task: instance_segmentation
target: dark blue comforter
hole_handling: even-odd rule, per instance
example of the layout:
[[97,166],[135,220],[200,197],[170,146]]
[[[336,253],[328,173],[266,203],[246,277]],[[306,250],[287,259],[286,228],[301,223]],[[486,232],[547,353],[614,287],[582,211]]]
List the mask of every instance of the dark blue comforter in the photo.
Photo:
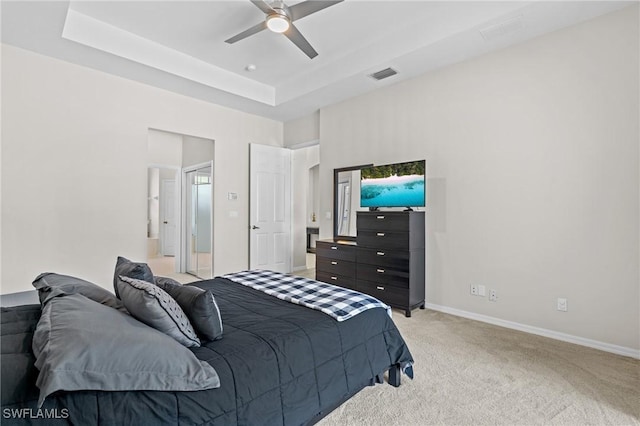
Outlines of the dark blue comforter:
[[91,391],[59,392],[47,399],[41,411],[37,410],[38,389],[34,386],[37,374],[31,349],[31,339],[40,314],[39,304],[2,309],[1,341],[2,405],[2,424],[153,425],[298,425],[314,423],[364,387],[381,381],[384,372],[394,365],[404,365],[413,361],[402,337],[384,309],[378,308],[366,311],[344,322],[338,322],[323,313],[286,302],[222,278],[192,284],[213,291],[220,309],[224,328],[224,336],[221,340],[204,343],[202,347],[192,349],[198,358],[211,364],[220,376],[221,388],[194,392],[164,392],[152,391],[118,392]]

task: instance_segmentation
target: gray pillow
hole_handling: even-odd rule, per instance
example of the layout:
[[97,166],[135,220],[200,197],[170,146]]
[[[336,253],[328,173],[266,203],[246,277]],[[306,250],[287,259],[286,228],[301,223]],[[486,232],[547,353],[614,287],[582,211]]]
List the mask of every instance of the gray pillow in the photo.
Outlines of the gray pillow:
[[116,297],[121,298],[118,290],[117,283],[118,277],[121,276],[137,279],[153,283],[153,273],[146,263],[133,262],[123,257],[119,256],[116,263],[115,267],[113,283]]
[[101,304],[126,312],[126,310],[122,302],[107,290],[97,285],[76,277],[47,272],[43,273],[36,277],[32,284],[38,291],[39,298],[42,305],[50,297],[53,289],[56,288],[67,294],[81,294],[90,299]]
[[187,347],[200,347],[200,341],[187,316],[175,300],[163,290],[150,282],[119,276],[117,284],[122,302],[131,315],[140,321],[170,336]]
[[203,339],[211,341],[222,338],[223,332],[222,320],[220,314],[214,295],[210,290],[206,290],[190,285],[182,285],[173,279],[164,277],[154,277],[155,284],[169,294],[181,307],[189,319],[195,330]]
[[40,391],[38,407],[42,405],[46,397],[56,391],[96,390],[111,391],[155,390],[162,391],[194,391],[220,387],[219,378],[214,368],[206,362],[198,360],[191,351],[164,334],[117,310],[101,305],[78,294],[63,294],[49,300],[43,307],[42,314],[34,333],[32,346],[36,359],[35,366],[40,370],[36,383]]

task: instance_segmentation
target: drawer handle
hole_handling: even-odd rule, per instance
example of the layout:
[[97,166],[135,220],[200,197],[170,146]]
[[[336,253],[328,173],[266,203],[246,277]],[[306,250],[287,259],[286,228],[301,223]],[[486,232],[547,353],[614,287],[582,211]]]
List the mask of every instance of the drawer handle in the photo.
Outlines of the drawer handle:
[[337,265],[339,263],[336,261],[331,261],[332,266],[333,265]]
[[337,250],[337,246],[331,246],[332,251],[333,250]]
[[383,252],[377,252],[376,254],[379,256],[383,256],[386,254]]
[[330,280],[337,280],[337,277],[333,276],[329,277],[332,279]]
[[377,233],[376,235],[380,237],[384,237],[385,235],[385,233]]
[[382,215],[380,216],[375,217],[380,220],[384,220],[385,218],[386,217]]
[[383,290],[384,292],[385,288],[381,286],[377,286],[377,288],[376,286],[377,290]]
[[386,271],[383,269],[377,269],[377,272],[379,273],[383,273]]

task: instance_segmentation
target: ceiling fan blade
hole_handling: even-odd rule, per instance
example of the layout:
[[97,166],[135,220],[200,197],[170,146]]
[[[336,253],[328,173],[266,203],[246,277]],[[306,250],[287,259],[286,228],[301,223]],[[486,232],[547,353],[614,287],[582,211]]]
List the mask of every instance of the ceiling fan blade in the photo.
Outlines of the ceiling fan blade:
[[322,0],[308,0],[289,7],[289,11],[291,15],[291,20],[293,21],[297,20],[331,6],[341,2],[344,0],[332,0],[328,1]]
[[295,26],[291,23],[289,29],[283,33],[290,40],[299,48],[311,59],[312,59],[319,54],[315,50]]
[[264,1],[262,0],[250,0],[253,4],[261,10],[267,15],[273,12],[273,10],[271,6]]
[[261,31],[267,28],[266,21],[264,21],[234,36],[224,41],[231,44],[248,37]]

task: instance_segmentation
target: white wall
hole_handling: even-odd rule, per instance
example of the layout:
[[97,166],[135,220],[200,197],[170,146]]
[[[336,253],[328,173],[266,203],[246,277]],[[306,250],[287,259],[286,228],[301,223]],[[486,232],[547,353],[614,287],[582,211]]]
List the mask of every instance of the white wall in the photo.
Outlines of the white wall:
[[[2,44],[2,225],[1,293],[31,290],[31,281],[42,271],[54,271],[79,276],[111,289],[116,256],[123,255],[133,259],[146,260],[147,201],[147,136],[150,128],[215,140],[215,205],[214,218],[216,275],[248,267],[248,143],[282,146],[282,123],[221,107]],[[227,192],[238,192],[238,201],[228,201]],[[231,210],[239,212],[238,217],[231,217]]]
[[182,138],[182,147],[183,155],[182,166],[185,167],[201,164],[215,159],[215,148],[214,141],[185,135]]
[[[639,55],[638,6],[632,7],[516,46],[449,67],[320,110],[321,237],[331,237],[332,223],[323,214],[332,210],[332,169],[371,162],[378,164],[426,158],[428,178],[427,302],[631,349],[640,350],[639,233]],[[498,291],[498,302],[469,294],[472,282]],[[569,312],[556,311],[556,298],[568,298]]]
[[149,129],[147,139],[147,156],[149,164],[181,168],[183,160],[183,152],[182,135],[154,129]]
[[300,144],[308,143],[319,139],[319,111],[315,112],[315,113],[289,121],[284,124],[283,133],[284,146],[291,147]]

